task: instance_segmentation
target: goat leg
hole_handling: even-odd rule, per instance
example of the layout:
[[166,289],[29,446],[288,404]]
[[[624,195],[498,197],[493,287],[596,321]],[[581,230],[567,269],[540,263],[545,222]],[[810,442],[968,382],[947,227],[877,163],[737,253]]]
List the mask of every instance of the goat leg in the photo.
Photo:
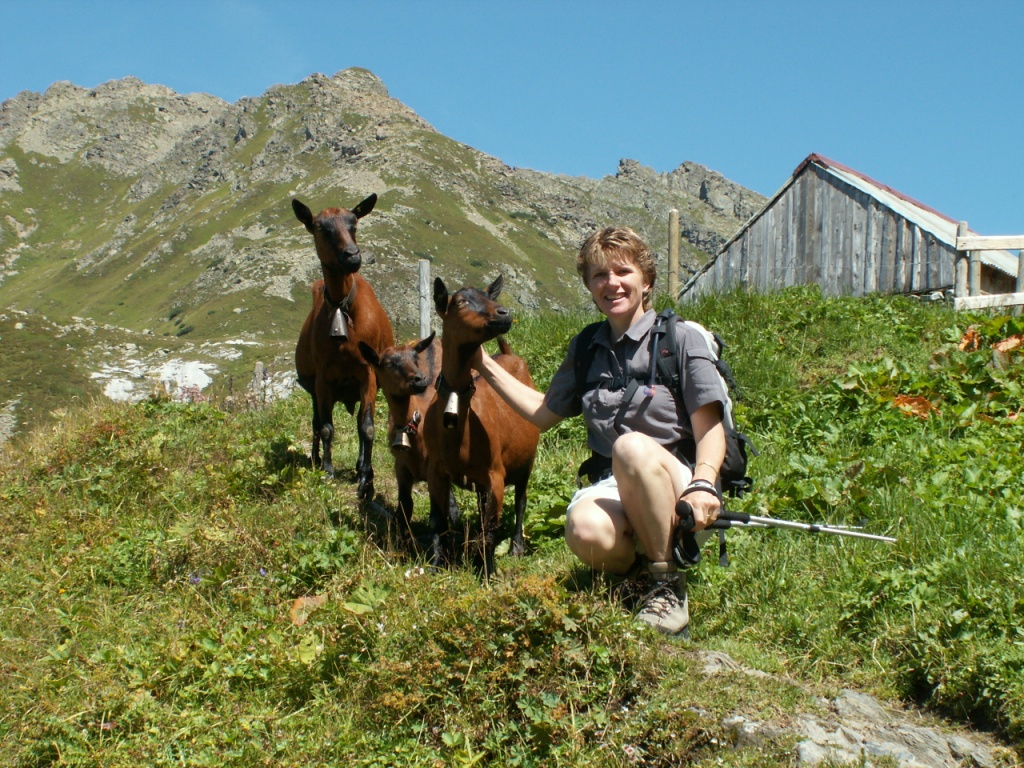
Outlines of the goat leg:
[[513,556],[518,557],[525,555],[526,550],[524,536],[524,518],[527,499],[526,487],[528,479],[524,479],[514,484],[515,528],[510,548],[510,552]]
[[495,551],[501,508],[503,501],[503,481],[497,481],[500,483],[488,492],[478,492],[478,505],[480,512],[481,535],[480,539],[481,553],[481,563],[483,571],[483,578],[488,581],[495,572]]
[[[431,555],[430,566],[433,571],[439,570],[451,562],[451,530],[449,524],[448,507],[453,501],[453,492],[450,479],[433,477],[429,482],[430,516],[429,523],[431,535]],[[438,499],[446,499],[448,503],[442,504]]]
[[358,484],[357,489],[357,498],[364,501],[373,499],[375,491],[374,484],[374,472],[372,464],[372,453],[374,434],[374,415],[372,403],[368,406],[361,402],[358,415],[359,454],[356,467]]
[[319,436],[323,451],[322,456],[322,468],[324,472],[328,477],[333,478],[335,474],[332,461],[332,447],[334,431],[332,420],[323,421],[319,432]]

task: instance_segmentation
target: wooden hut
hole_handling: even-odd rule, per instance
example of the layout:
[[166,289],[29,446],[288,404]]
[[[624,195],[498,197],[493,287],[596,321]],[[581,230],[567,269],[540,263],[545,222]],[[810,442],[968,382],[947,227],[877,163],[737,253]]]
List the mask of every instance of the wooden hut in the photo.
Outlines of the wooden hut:
[[[781,188],[681,289],[681,298],[691,299],[705,292],[718,292],[739,284],[758,291],[769,291],[794,285],[817,284],[825,295],[862,295],[874,292],[920,294],[953,289],[955,276],[957,224],[954,220],[862,174],[818,154],[809,155]],[[982,293],[1014,292],[1019,258],[1007,251],[980,251]]]

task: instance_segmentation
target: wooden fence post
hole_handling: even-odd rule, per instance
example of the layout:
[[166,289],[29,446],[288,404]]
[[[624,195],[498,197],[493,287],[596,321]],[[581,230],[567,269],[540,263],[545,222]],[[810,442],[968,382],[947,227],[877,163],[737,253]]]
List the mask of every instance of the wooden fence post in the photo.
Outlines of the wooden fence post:
[[[968,253],[957,249],[955,260],[954,298],[961,298],[968,295]],[[965,220],[958,223],[957,232],[957,238],[966,236],[968,231],[968,224]]]
[[430,295],[430,262],[426,259],[420,259],[418,265],[419,289],[419,339],[424,338],[430,334],[432,323],[431,321],[432,317]]
[[680,244],[679,213],[678,209],[672,208],[669,212],[669,244],[668,267],[668,291],[673,303],[679,301],[679,248]]
[[1024,250],[1018,250],[1018,270],[1015,289],[1017,293],[1024,292]]
[[980,251],[975,250],[970,252],[969,263],[968,284],[969,296],[981,296],[981,264]]

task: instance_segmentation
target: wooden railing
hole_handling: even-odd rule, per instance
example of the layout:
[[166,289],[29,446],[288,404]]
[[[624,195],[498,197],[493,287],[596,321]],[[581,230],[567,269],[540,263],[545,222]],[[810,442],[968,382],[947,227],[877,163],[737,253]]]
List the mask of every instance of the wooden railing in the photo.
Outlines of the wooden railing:
[[1018,253],[1018,268],[1014,293],[981,295],[981,267],[980,250],[1024,250],[1024,235],[1002,236],[982,236],[969,234],[967,222],[960,222],[957,229],[956,248],[957,252],[954,291],[954,309],[960,310],[1003,307],[1024,305],[1024,258]]

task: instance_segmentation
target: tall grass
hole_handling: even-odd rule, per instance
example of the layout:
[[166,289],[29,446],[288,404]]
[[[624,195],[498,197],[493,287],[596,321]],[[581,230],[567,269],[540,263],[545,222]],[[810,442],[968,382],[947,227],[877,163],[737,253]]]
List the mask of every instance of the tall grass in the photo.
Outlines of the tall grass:
[[[898,536],[896,546],[766,530],[729,533],[730,568],[719,568],[711,550],[690,578],[694,645],[675,643],[637,626],[607,595],[602,581],[580,567],[561,544],[562,518],[584,450],[578,419],[544,434],[527,512],[531,552],[525,559],[500,558],[498,579],[484,585],[467,569],[430,573],[423,558],[394,545],[385,512],[395,499],[386,446],[376,447],[379,503],[361,509],[354,495],[355,433],[348,415],[338,412],[340,478],[332,483],[308,466],[308,400],[302,395],[255,410],[230,411],[209,403],[97,404],[63,412],[49,425],[5,448],[0,463],[0,753],[11,766],[266,765],[789,765],[793,748],[784,738],[734,752],[720,719],[728,713],[780,719],[817,707],[808,689],[853,686],[917,702],[960,720],[993,727],[1018,744],[1024,734],[1021,516],[1024,475],[1020,352],[996,353],[993,343],[1024,331],[1018,318],[968,318],[903,298],[824,299],[808,289],[768,296],[732,294],[679,310],[721,332],[744,393],[738,416],[762,453],[753,463],[757,489],[734,506],[793,519],[866,524],[870,531]],[[583,317],[524,317],[508,336],[544,387]],[[714,686],[695,668],[697,648],[723,649],[779,678],[734,677]],[[980,326],[977,351],[960,351],[958,342],[972,319]],[[416,498],[416,526],[424,533],[427,504],[423,491]]]

